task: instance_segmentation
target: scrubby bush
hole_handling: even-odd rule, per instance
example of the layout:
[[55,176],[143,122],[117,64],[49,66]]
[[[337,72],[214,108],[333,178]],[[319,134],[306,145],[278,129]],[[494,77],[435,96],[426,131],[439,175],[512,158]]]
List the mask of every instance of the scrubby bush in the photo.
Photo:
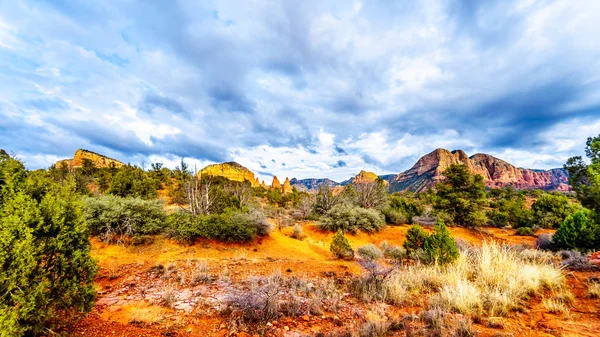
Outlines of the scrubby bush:
[[67,179],[61,184],[56,184],[44,176],[44,189],[28,190],[32,185],[22,163],[8,156],[4,151],[0,151],[0,290],[0,336],[15,336],[48,335],[53,334],[67,323],[90,311],[94,303],[95,293],[93,282],[97,269],[95,262],[89,255],[91,247],[88,238],[89,233],[84,219],[80,197],[76,192],[74,179]]
[[588,251],[600,248],[600,226],[596,224],[592,216],[592,212],[585,209],[577,212],[567,217],[557,230],[553,236],[553,241],[556,249],[571,249],[583,251]]
[[385,223],[381,213],[372,209],[366,209],[345,204],[338,204],[329,210],[318,226],[318,229],[330,231],[340,231],[355,233],[358,229],[367,232],[377,232],[385,226]]
[[160,200],[145,200],[138,198],[129,197],[125,198],[107,195],[107,196],[85,198],[85,215],[91,234],[98,237],[105,242],[121,242],[124,238],[138,235],[151,234],[155,234],[163,230],[166,217],[164,209],[164,203]]
[[338,231],[333,237],[332,241],[330,245],[330,250],[336,258],[341,259],[350,260],[354,258],[354,251],[350,245],[348,239],[344,235],[343,231]]
[[247,242],[252,240],[257,236],[263,236],[268,234],[271,229],[269,224],[260,212],[239,213],[240,212],[226,212],[222,214],[200,215],[196,216],[185,212],[179,212],[169,215],[168,219],[169,235],[178,241],[191,244],[198,238],[210,239],[225,242]]
[[393,246],[387,243],[387,241],[384,241],[380,243],[379,248],[383,253],[384,257],[385,257],[392,260],[392,261],[396,263],[400,263],[405,259],[407,255],[406,250],[400,247],[394,246]]
[[443,221],[438,221],[437,225],[435,226],[432,234],[425,238],[423,248],[428,257],[428,260],[432,262],[436,262],[440,264],[445,264],[450,263],[457,259],[459,255],[459,253],[455,242]]
[[298,240],[302,240],[305,238],[305,234],[303,232],[302,226],[298,224],[296,224],[290,237]]
[[379,248],[372,244],[368,244],[357,248],[357,253],[361,258],[374,261],[374,260],[378,260],[379,258],[383,257],[383,253]]
[[154,179],[149,176],[147,172],[135,166],[128,165],[118,169],[118,171],[112,178],[109,191],[110,194],[122,197],[134,197],[146,199],[154,199],[157,195],[157,191],[160,186],[159,180]]
[[520,227],[515,231],[515,235],[520,236],[535,236],[535,234],[532,228],[528,227]]
[[422,249],[426,239],[430,235],[419,225],[412,225],[409,229],[406,235],[406,238],[403,244],[403,248],[406,250],[407,254],[411,254],[418,249]]
[[400,211],[396,209],[392,208],[388,208],[383,211],[386,223],[392,225],[399,225],[409,223],[409,221],[405,215]]
[[570,202],[567,196],[559,193],[547,193],[544,194],[532,204],[531,209],[536,226],[537,225],[544,228],[558,228],[559,226],[566,218],[568,216],[576,211],[576,207]]

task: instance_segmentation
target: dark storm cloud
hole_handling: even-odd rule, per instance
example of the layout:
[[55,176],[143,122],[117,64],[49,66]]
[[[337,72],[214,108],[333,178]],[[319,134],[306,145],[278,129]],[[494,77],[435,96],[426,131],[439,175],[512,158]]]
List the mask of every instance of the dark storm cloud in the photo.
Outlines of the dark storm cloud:
[[345,167],[347,166],[346,162],[342,161],[343,160],[338,160],[336,164],[332,165],[333,168],[340,168]]

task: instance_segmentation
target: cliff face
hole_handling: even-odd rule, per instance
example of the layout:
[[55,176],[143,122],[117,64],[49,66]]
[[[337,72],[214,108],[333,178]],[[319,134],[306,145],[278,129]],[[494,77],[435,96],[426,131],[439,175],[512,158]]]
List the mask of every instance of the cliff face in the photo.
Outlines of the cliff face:
[[567,184],[567,173],[562,169],[555,169],[544,171],[518,168],[502,160],[486,154],[475,154],[469,158],[463,150],[450,151],[443,149],[436,150],[420,158],[412,168],[396,176],[391,183],[390,190],[395,191],[409,190],[418,192],[433,186],[442,179],[442,173],[450,166],[454,164],[464,164],[472,174],[481,174],[487,187],[497,188],[510,185],[518,189],[531,189],[536,188],[546,190],[556,190],[567,191],[571,189]]
[[228,179],[234,181],[238,181],[242,182],[248,180],[252,186],[257,186],[259,185],[258,181],[255,177],[253,172],[238,163],[234,162],[225,162],[227,163],[209,165],[202,169],[198,174],[199,175],[220,176]]
[[126,165],[119,161],[99,154],[94,152],[82,149],[77,149],[72,159],[67,159],[59,161],[54,165],[59,168],[64,162],[71,168],[77,168],[83,165],[84,160],[91,160],[97,168],[103,168],[110,167],[112,163],[116,168]]

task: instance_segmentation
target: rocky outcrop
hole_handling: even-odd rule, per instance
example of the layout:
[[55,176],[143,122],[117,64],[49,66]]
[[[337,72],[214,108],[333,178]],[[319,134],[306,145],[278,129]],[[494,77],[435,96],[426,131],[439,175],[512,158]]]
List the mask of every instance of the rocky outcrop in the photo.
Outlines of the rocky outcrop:
[[312,179],[314,178],[306,179],[299,179],[293,178],[290,180],[291,186],[292,186],[299,190],[306,191],[316,191],[322,185],[328,185],[332,187],[340,185],[339,183],[327,178],[319,179]]
[[390,182],[390,191],[401,191],[408,190],[418,192],[434,186],[442,179],[442,173],[450,166],[454,164],[464,164],[471,173],[482,175],[486,186],[493,188],[512,186],[517,189],[530,189],[557,190],[566,191],[571,190],[567,184],[568,177],[564,169],[536,170],[518,168],[502,160],[487,154],[475,154],[469,158],[463,150],[450,151],[443,149],[438,149],[420,158],[412,168],[398,175]]
[[125,164],[115,159],[111,158],[105,156],[88,150],[82,149],[77,149],[72,159],[67,159],[59,161],[54,166],[59,167],[65,164],[70,168],[77,168],[82,166],[85,160],[89,160],[93,163],[96,168],[105,168],[113,166],[117,168],[124,166]]
[[262,188],[267,189],[268,189],[268,187],[265,183],[264,180],[263,180],[260,185]]
[[282,186],[282,190],[283,194],[290,193],[292,192],[292,187],[290,181],[288,177],[286,177],[286,178],[283,185]]
[[273,180],[271,185],[271,189],[281,189],[281,184],[276,175],[275,177],[274,175]]
[[245,167],[236,162],[227,162],[225,163],[209,165],[202,169],[198,174],[199,175],[219,176],[233,181],[237,181],[242,182],[246,180],[250,182],[252,186],[259,186],[258,179],[255,178],[254,173]]

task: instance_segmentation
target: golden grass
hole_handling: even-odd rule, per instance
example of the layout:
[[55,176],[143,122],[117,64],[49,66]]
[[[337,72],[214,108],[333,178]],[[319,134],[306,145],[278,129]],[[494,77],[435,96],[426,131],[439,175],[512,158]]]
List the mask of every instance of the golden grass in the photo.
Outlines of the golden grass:
[[143,302],[138,302],[131,307],[128,312],[129,316],[128,322],[130,324],[142,326],[148,326],[162,322],[164,319],[167,311],[163,308]]
[[569,312],[569,309],[567,305],[562,300],[555,298],[545,298],[541,301],[543,306],[548,312],[557,314],[560,313],[565,314]]
[[591,282],[588,284],[588,288],[587,292],[589,297],[592,298],[600,298],[600,283],[598,282]]
[[398,304],[410,302],[430,294],[430,305],[465,314],[480,315],[486,313],[490,316],[504,316],[519,306],[521,301],[546,289],[555,291],[562,287],[565,277],[563,272],[543,258],[522,257],[519,252],[494,242],[485,242],[480,246],[463,253],[454,264],[444,267],[435,265],[431,266],[418,265],[403,268],[390,277],[385,286],[388,300]]

